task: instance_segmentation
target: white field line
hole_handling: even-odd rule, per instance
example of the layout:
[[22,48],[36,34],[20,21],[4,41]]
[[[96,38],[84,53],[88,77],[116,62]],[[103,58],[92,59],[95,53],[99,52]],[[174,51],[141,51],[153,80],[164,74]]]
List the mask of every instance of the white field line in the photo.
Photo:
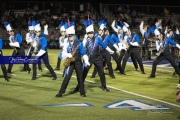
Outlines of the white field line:
[[[161,100],[157,99],[142,95],[132,92],[131,92],[121,89],[110,86],[106,86],[109,88],[120,91],[126,93],[130,94],[144,98],[159,102],[167,104],[172,106],[179,107],[180,109],[180,105],[175,104]],[[85,81],[92,83],[97,83],[90,80],[86,79]],[[62,73],[60,72],[55,71],[57,74],[61,74],[62,76]],[[72,76],[74,78],[78,78],[76,76]],[[47,70],[47,68],[45,68],[43,69]]]

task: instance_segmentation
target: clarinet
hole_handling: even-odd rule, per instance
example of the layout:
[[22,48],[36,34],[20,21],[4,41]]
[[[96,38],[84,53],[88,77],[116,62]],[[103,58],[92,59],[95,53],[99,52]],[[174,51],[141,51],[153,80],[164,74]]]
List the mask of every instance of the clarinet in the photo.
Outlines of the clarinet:
[[165,42],[166,36],[165,34],[165,38],[162,40],[162,44],[161,44],[159,49],[156,54],[158,57],[163,51],[163,47]]

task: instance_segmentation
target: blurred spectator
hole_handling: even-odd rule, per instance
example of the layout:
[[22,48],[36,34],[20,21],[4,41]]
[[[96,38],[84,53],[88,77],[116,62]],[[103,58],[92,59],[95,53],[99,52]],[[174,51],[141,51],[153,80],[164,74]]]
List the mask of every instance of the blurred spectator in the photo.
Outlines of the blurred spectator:
[[37,2],[34,6],[34,10],[36,13],[39,9],[38,4],[37,6]]
[[132,18],[131,25],[133,26],[131,27],[135,29],[136,27],[137,29],[137,23],[135,18]]
[[84,12],[84,4],[80,4],[79,7],[80,13]]
[[131,13],[131,18],[136,18],[137,14],[135,8]]

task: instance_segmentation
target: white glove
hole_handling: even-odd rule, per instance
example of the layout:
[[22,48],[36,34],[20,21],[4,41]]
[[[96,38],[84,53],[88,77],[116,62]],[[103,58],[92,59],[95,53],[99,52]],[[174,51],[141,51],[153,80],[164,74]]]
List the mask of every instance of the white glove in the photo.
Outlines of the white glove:
[[118,43],[119,48],[120,52],[122,48],[122,43]]
[[85,55],[83,57],[84,61],[88,67],[89,65],[90,67],[89,59],[87,55]]
[[31,38],[29,33],[27,33],[26,36],[26,40],[27,44],[31,43],[33,41],[32,38]]
[[72,54],[71,53],[67,53],[67,57],[70,58],[72,58]]
[[177,46],[180,50],[180,45],[178,44],[176,44],[176,48]]
[[20,46],[18,42],[13,42],[15,43],[10,42],[9,45],[12,47],[19,47],[20,49]]
[[114,54],[114,51],[112,50],[107,46],[106,50],[111,54]]
[[161,47],[163,44],[163,42],[161,42],[160,45]]
[[44,29],[47,29],[48,27],[47,23],[45,26],[44,24]]
[[48,31],[47,28],[48,30],[48,25],[44,25],[44,34],[47,35],[48,35]]
[[35,40],[32,44],[33,47],[35,48],[37,46],[37,42]]
[[129,43],[133,46],[138,46],[140,45],[136,42],[131,42]]
[[41,56],[47,51],[44,50],[40,50],[36,56]]

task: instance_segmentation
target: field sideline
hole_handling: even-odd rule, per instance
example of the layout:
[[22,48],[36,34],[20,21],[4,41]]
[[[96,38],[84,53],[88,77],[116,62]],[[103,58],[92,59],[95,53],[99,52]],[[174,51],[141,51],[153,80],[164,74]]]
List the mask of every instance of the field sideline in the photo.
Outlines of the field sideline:
[[[34,81],[30,80],[32,76],[32,73],[20,72],[20,70],[24,65],[14,65],[12,71],[9,75],[11,77],[10,82],[4,81],[1,71],[0,73],[0,87],[1,95],[0,93],[1,105],[0,120],[29,120],[34,119],[39,120],[60,119],[65,120],[63,119],[81,120],[79,119],[88,120],[97,120],[101,119],[108,120],[117,120],[121,119],[126,120],[134,119],[132,120],[145,119],[149,120],[152,119],[158,120],[161,119],[167,120],[172,119],[170,120],[180,119],[180,103],[176,102],[177,97],[175,94],[179,89],[175,89],[178,81],[178,76],[173,76],[174,69],[170,67],[157,67],[156,78],[152,79],[147,79],[151,71],[151,66],[145,66],[145,70],[146,74],[141,74],[141,72],[135,70],[131,63],[128,63],[126,69],[126,76],[119,75],[115,70],[114,73],[116,78],[112,79],[108,74],[108,70],[105,70],[107,85],[111,92],[106,92],[102,91],[100,84],[99,78],[97,75],[94,79],[90,78],[93,69],[93,65],[86,79],[85,85],[85,89],[87,94],[87,98],[80,97],[79,93],[73,94],[68,94],[77,84],[76,76],[74,73],[71,79],[66,92],[62,98],[56,98],[55,96],[58,92],[63,79],[62,76],[63,69],[63,65],[61,63],[61,69],[56,72],[58,77],[56,81],[52,81],[49,73],[43,64],[43,72],[38,71],[38,78]],[[48,50],[50,62],[53,68],[55,68],[58,54],[59,54],[59,50],[52,50]],[[11,55],[12,50],[8,49],[4,49],[3,52],[4,55]],[[114,69],[116,65],[112,62]],[[140,107],[135,106],[139,105]]]

